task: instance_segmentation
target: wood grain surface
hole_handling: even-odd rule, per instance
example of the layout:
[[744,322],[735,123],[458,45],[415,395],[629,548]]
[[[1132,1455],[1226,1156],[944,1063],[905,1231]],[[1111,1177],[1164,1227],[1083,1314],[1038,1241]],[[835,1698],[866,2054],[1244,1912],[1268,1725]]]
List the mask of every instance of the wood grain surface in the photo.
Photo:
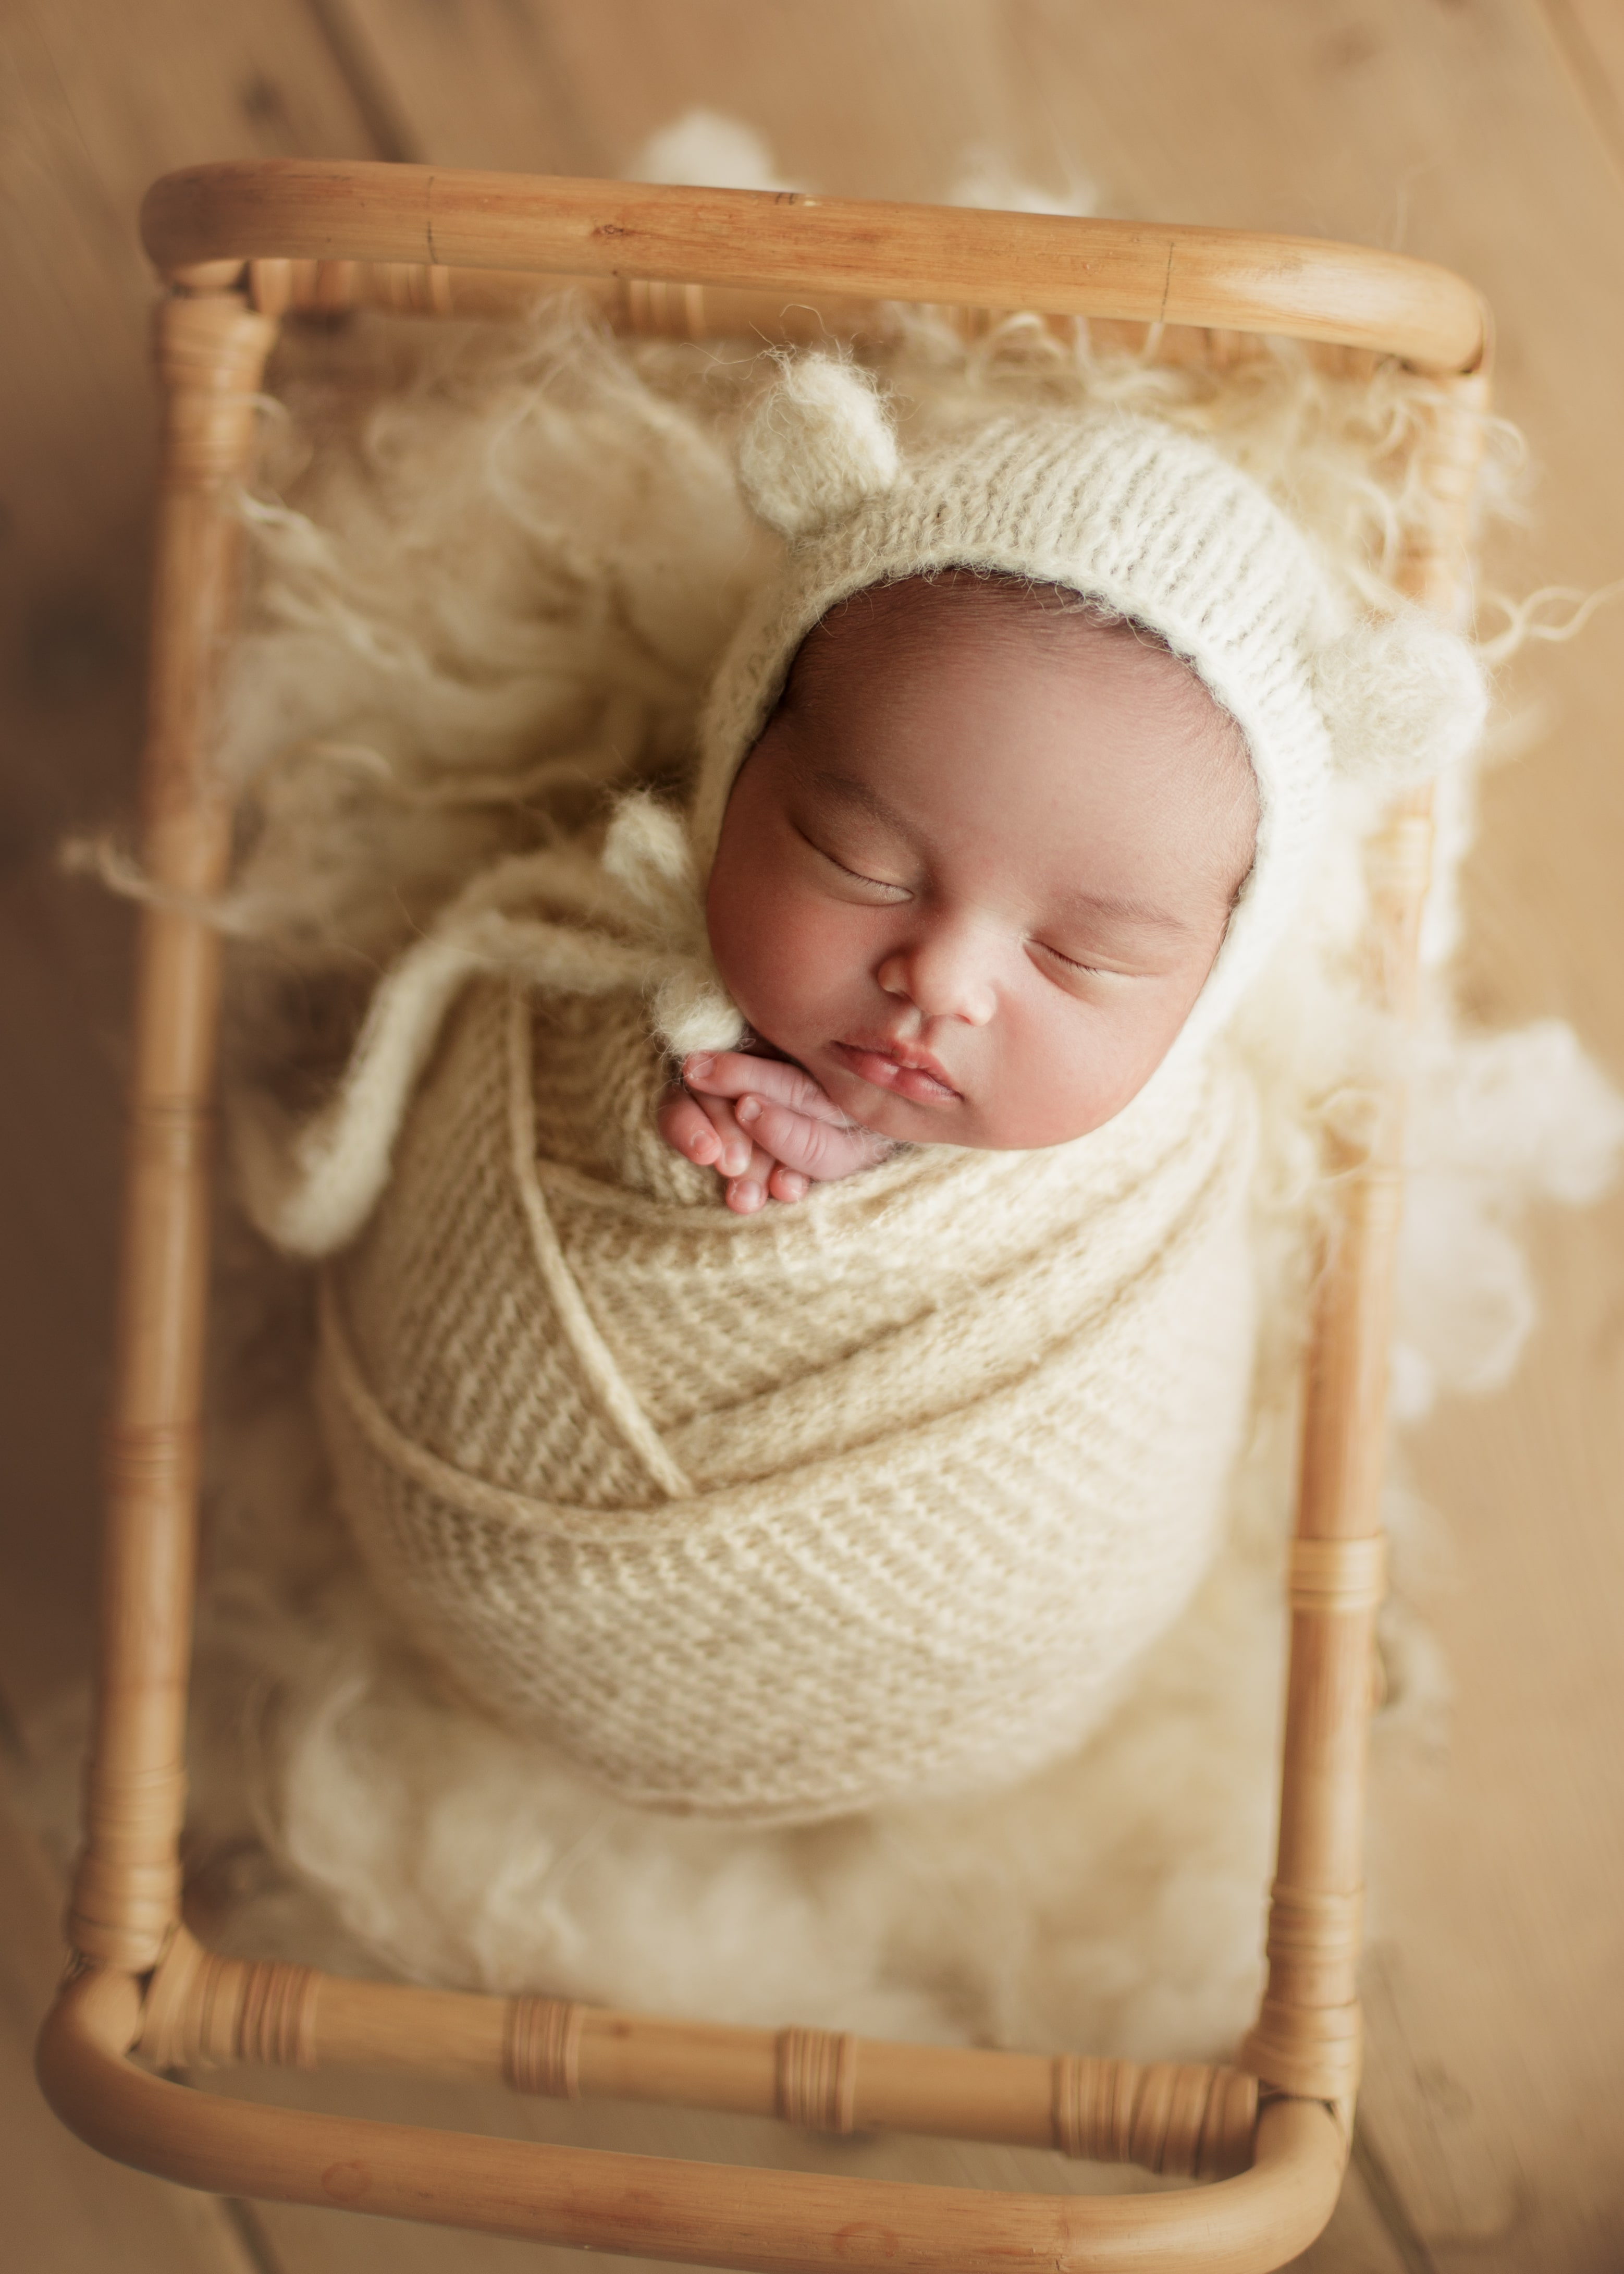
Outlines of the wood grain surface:
[[[0,777],[1,1422],[8,1487],[0,1517],[0,1694],[19,1726],[85,1666],[111,1246],[128,931],[118,912],[55,874],[56,840],[126,801],[138,720],[151,447],[144,349],[149,292],[133,230],[139,192],[159,171],[212,158],[277,154],[615,175],[650,133],[696,104],[746,119],[766,135],[785,179],[845,196],[938,199],[967,172],[1021,178],[1054,195],[1088,178],[1112,215],[1327,235],[1391,245],[1461,269],[1496,309],[1501,407],[1527,430],[1536,468],[1528,527],[1497,548],[1488,583],[1598,584],[1624,573],[1624,457],[1615,439],[1624,344],[1624,31],[1606,0],[14,0],[0,22],[6,354],[0,360],[0,603],[6,622]],[[1448,1540],[1429,1603],[1456,1692],[1447,1745],[1378,1747],[1370,2072],[1356,2172],[1332,2229],[1304,2262],[1320,2274],[1603,2274],[1624,2262],[1624,1667],[1615,1640],[1624,1562],[1624,1208],[1537,1225],[1544,1318],[1518,1382],[1489,1404],[1450,1405],[1425,1432],[1412,1462]],[[1488,1025],[1568,1015],[1616,1075],[1624,1071],[1618,847],[1624,821],[1620,624],[1604,616],[1573,646],[1534,648],[1506,677],[1530,747],[1489,782],[1470,881],[1466,999]],[[0,2176],[19,2274],[123,2266],[301,2274],[388,2267],[420,2274],[538,2260],[538,2250],[314,2213],[220,2210],[104,2166],[62,2136],[28,2096],[25,2048],[48,1970],[54,1894],[10,1826],[0,1897]]]

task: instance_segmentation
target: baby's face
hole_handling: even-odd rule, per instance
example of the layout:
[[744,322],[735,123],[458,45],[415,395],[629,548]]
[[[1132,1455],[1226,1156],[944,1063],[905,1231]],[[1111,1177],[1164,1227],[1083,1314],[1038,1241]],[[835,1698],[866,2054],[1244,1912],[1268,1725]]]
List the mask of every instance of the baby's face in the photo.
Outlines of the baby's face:
[[783,701],[740,772],[727,808],[706,901],[710,937],[722,980],[758,1035],[807,1070],[853,1120],[891,1139],[997,1149],[1045,1147],[1089,1132],[1123,1110],[1162,1061],[1202,990],[1253,854],[1256,788],[1239,732],[1185,666],[1125,627],[1105,628],[1054,598],[954,576],[866,591],[830,616],[803,644]]

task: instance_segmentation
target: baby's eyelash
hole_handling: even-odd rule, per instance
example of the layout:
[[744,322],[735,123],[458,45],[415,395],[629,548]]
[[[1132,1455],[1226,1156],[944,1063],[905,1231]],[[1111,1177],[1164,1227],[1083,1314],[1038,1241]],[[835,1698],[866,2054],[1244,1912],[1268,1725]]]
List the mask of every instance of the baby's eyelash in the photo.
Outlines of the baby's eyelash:
[[842,873],[875,889],[906,893],[907,888],[891,881],[878,879],[851,868],[809,838],[803,830],[797,829],[797,832],[808,845],[823,859]]
[[1093,975],[1101,975],[1106,968],[1082,961],[1068,956],[1044,943],[1034,942],[1043,953],[1051,957],[1071,968]]

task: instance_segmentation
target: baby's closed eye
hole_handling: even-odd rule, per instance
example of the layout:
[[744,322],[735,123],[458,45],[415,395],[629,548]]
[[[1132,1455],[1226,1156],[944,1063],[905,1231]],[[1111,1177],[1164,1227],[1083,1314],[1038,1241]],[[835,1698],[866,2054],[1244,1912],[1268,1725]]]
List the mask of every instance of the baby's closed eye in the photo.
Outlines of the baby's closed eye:
[[1120,959],[1100,951],[1067,953],[1043,942],[1028,942],[1027,952],[1032,960],[1061,987],[1097,996],[1102,990],[1113,990],[1154,975],[1148,966],[1139,961]]
[[[898,904],[909,898],[909,887],[895,878],[874,875],[862,864],[863,855],[853,850],[845,858],[800,827],[796,833],[829,873],[862,890],[864,897],[874,896],[887,904]],[[877,869],[888,864],[876,860],[870,864]]]

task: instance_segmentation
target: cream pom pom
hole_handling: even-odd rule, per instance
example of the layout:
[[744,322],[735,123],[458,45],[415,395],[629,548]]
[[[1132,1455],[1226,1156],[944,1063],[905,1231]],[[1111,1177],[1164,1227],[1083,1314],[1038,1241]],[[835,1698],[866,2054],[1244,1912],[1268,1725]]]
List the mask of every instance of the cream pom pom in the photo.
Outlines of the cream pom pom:
[[1395,789],[1427,780],[1468,755],[1483,732],[1488,697],[1480,666],[1470,644],[1417,607],[1406,606],[1388,618],[1359,623],[1331,643],[1315,660],[1316,692],[1342,771],[1354,777]]
[[726,994],[710,953],[689,840],[676,813],[645,794],[633,793],[620,800],[604,845],[603,869],[629,892],[652,926],[654,944],[665,951],[650,968],[647,987],[651,1024],[670,1057],[678,1061],[697,1050],[730,1050],[738,1047],[747,1029],[742,1015]]
[[893,486],[900,463],[890,416],[874,382],[854,365],[826,357],[809,357],[793,365],[757,407],[741,439],[737,463],[745,495],[758,517],[790,538],[804,536],[855,510],[866,499]]

